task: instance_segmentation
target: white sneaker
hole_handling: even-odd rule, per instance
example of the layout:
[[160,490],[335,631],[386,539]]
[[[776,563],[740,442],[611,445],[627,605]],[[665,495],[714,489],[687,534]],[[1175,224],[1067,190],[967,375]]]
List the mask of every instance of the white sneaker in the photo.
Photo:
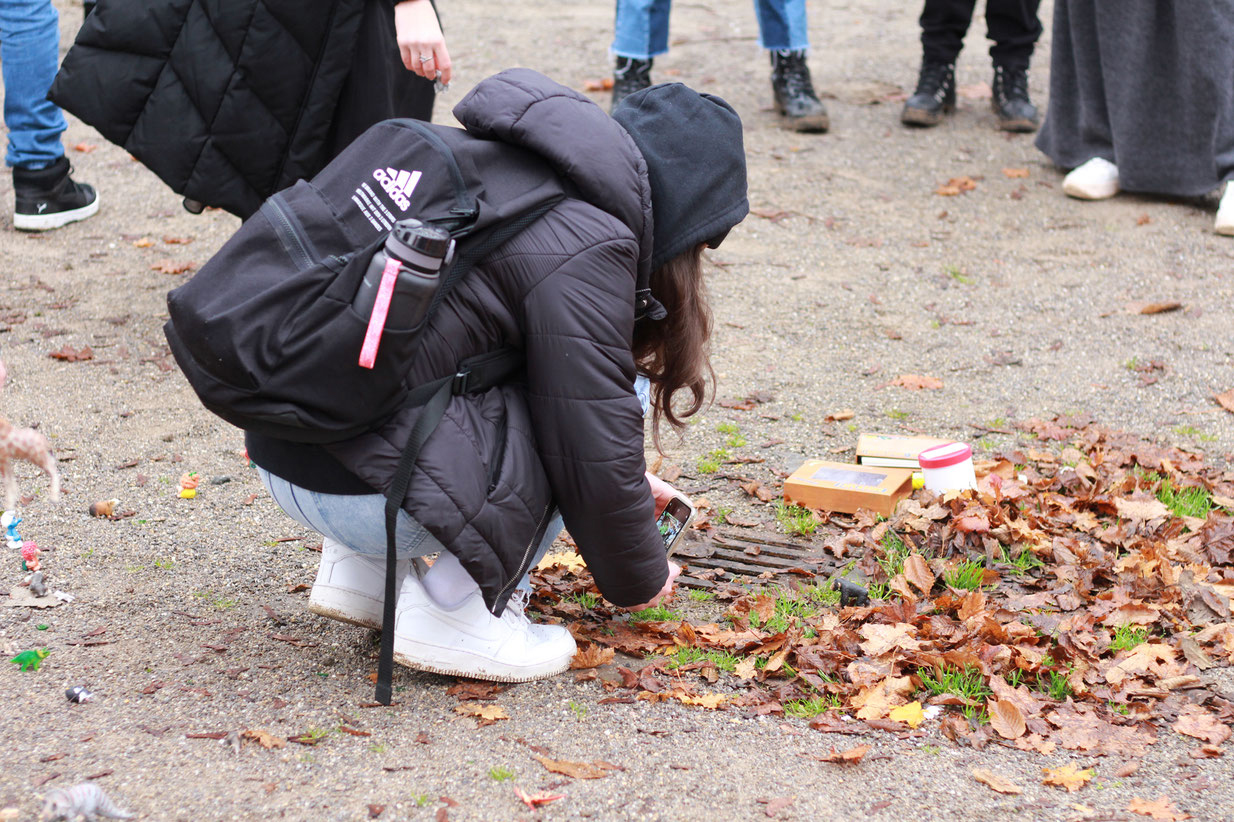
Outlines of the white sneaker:
[[[378,556],[356,552],[327,537],[323,542],[321,563],[310,595],[309,610],[316,614],[355,625],[379,630],[382,625],[386,563],[384,555]],[[400,588],[411,560],[400,560],[396,566],[396,591]]]
[[1234,236],[1234,180],[1226,183],[1224,193],[1220,201],[1215,223],[1215,233],[1222,235]]
[[532,624],[524,612],[527,600],[525,591],[515,591],[500,619],[490,613],[478,588],[453,609],[443,608],[431,598],[418,578],[409,574],[404,580],[399,599],[394,641],[394,661],[411,668],[442,674],[505,682],[523,682],[552,676],[567,669],[576,651],[576,643],[567,629],[561,626]]
[[1092,200],[1106,199],[1117,194],[1120,190],[1118,169],[1116,165],[1100,157],[1096,157],[1073,169],[1063,180],[1063,191],[1069,196],[1081,199]]

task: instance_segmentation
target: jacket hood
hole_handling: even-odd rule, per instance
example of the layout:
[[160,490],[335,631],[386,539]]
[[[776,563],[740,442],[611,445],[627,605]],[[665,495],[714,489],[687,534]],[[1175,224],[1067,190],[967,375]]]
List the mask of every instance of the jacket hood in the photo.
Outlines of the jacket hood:
[[654,209],[652,270],[656,269],[701,242],[716,247],[726,234],[748,214],[746,167],[741,120],[732,107],[719,97],[694,91],[681,83],[656,85],[625,97],[611,115],[633,137],[647,165]]
[[641,246],[636,275],[636,309],[653,318],[663,317],[663,308],[651,297],[648,285],[652,268],[653,242],[652,193],[647,164],[632,136],[589,98],[530,69],[517,68],[505,70],[480,82],[453,109],[454,116],[470,134],[516,145],[541,155],[561,175],[572,183],[582,199],[616,217],[631,229]]

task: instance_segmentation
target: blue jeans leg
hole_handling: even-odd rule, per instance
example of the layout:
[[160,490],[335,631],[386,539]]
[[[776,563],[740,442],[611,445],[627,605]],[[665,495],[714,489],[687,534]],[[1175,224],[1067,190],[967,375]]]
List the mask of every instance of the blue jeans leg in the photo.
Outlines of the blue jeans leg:
[[0,0],[0,63],[5,87],[4,120],[9,132],[6,165],[32,169],[43,168],[60,158],[64,152],[59,138],[67,126],[62,111],[45,98],[57,72],[59,53],[59,27],[58,14],[50,0]]
[[646,60],[668,52],[669,22],[672,0],[616,0],[615,33],[612,50],[616,56]]
[[809,48],[806,8],[805,0],[755,0],[755,9],[760,31],[760,42],[763,48],[769,50],[803,50]]
[[[385,514],[385,497],[379,494],[361,495],[336,495],[313,492],[294,485],[258,467],[258,475],[275,501],[286,514],[302,525],[359,553],[384,556],[386,549]],[[419,557],[447,550],[437,539],[405,511],[400,511],[396,529],[396,547],[399,558]],[[543,539],[532,558],[529,568],[534,568],[547,552],[564,526],[560,514],[555,514],[550,520]],[[530,591],[529,574],[525,574],[517,586],[522,589]]]

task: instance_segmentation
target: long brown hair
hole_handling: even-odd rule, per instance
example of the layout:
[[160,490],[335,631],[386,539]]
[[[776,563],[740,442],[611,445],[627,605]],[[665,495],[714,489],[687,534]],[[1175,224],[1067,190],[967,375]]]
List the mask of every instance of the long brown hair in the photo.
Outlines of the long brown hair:
[[[715,376],[710,361],[709,342],[712,325],[712,316],[703,285],[702,254],[705,244],[700,244],[674,258],[653,272],[649,283],[652,293],[666,309],[668,316],[658,321],[643,319],[636,324],[633,337],[633,352],[638,369],[649,378],[652,385],[652,426],[655,445],[660,451],[660,426],[662,419],[680,432],[685,426],[684,419],[698,412],[707,400],[709,390],[714,388]],[[674,409],[674,399],[679,391],[689,391],[690,400]]]

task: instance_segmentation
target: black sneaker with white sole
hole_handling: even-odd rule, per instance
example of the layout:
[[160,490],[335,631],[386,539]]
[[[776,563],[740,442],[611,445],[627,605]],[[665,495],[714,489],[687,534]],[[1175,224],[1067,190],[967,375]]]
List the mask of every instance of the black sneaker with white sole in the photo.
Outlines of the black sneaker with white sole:
[[41,231],[53,229],[93,216],[98,210],[99,202],[98,194],[92,186],[72,181],[68,158],[63,156],[43,169],[26,169],[19,167],[13,168],[13,180],[16,202],[14,217],[14,228],[25,231]]

